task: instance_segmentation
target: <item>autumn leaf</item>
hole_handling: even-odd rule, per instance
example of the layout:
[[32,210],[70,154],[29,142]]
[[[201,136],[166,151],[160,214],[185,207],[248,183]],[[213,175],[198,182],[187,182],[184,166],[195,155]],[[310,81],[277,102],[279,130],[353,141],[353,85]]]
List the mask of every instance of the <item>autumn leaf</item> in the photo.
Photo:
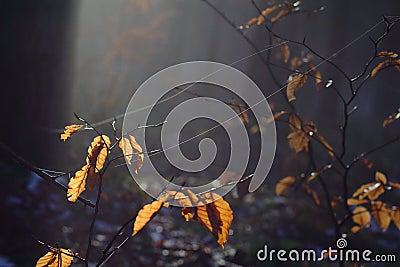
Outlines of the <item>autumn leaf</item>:
[[371,182],[373,183],[368,183],[363,185],[356,190],[353,194],[352,197],[354,198],[363,199],[367,197],[371,200],[373,200],[377,199],[380,195],[384,193],[384,186],[379,182]]
[[391,208],[387,206],[387,204],[380,201],[376,201],[371,203],[371,208],[373,216],[375,220],[383,232],[385,232],[389,226],[391,221]]
[[294,184],[296,180],[294,176],[288,176],[283,178],[282,178],[277,184],[275,188],[275,193],[277,196],[281,196],[282,195],[287,191],[290,186]]
[[250,122],[249,117],[247,111],[247,109],[239,104],[236,99],[233,99],[229,101],[230,106],[231,106],[240,117],[243,122],[248,124]]
[[316,192],[307,185],[303,183],[302,186],[302,187],[306,192],[313,200],[316,205],[318,206],[320,205],[320,201],[318,197]]
[[373,167],[373,162],[369,159],[367,157],[363,157],[361,160],[364,165],[368,167],[366,168],[372,169]]
[[383,52],[379,52],[378,55],[379,57],[383,57],[396,58],[398,57],[398,54],[394,52],[390,51],[381,51]]
[[364,227],[369,225],[371,220],[371,216],[369,212],[366,208],[362,206],[358,206],[355,210],[354,208],[352,219],[355,224],[357,224],[356,226],[352,227],[351,231],[354,233],[358,232],[360,229]]
[[370,76],[371,78],[375,76],[378,72],[384,68],[388,67],[390,63],[390,59],[386,60],[378,64],[371,72]]
[[86,181],[88,174],[89,165],[84,165],[81,170],[77,171],[73,177],[70,180],[68,184],[67,196],[68,200],[69,201],[73,203],[76,202],[76,201],[82,192],[85,191]]
[[67,125],[69,126],[65,126],[65,128],[64,133],[61,134],[60,139],[64,141],[65,141],[74,134],[80,129],[85,126],[83,125]]
[[283,56],[284,62],[287,63],[289,59],[290,55],[290,51],[288,45],[284,43],[279,46],[281,52]]
[[394,187],[400,189],[400,183],[396,183],[390,182],[389,183],[388,182],[389,186]]
[[279,111],[281,112],[277,112],[271,117],[266,118],[265,117],[264,122],[268,124],[279,118],[288,113],[287,111]]
[[332,146],[327,142],[323,136],[317,133],[316,136],[316,137],[321,143],[324,147],[329,156],[333,159],[335,158],[335,155],[333,151],[334,151]]
[[321,73],[317,69],[312,63],[309,63],[308,65],[311,73],[315,80],[316,88],[318,90],[319,90],[323,87],[321,85],[322,81],[322,77]]
[[89,165],[91,169],[91,174],[99,173],[100,171],[103,167],[105,162],[108,155],[108,150],[110,146],[111,143],[109,137],[105,135],[101,135],[103,136],[98,136],[94,138],[91,144],[88,149],[88,155],[86,161],[87,165]]
[[288,14],[291,11],[288,9],[282,9],[277,15],[271,18],[271,23],[275,23],[276,22]]
[[188,221],[194,218],[193,208],[191,207],[183,207],[181,213],[183,217],[184,217],[186,221]]
[[49,253],[48,252],[37,261],[36,266],[37,267],[67,267],[71,265],[73,258],[73,253],[71,250],[62,248],[60,249],[51,248]]
[[275,11],[282,6],[280,5],[276,5],[271,7],[270,7],[263,10],[261,13],[264,17],[268,16],[270,14]]
[[397,206],[391,213],[391,217],[393,221],[399,230],[400,230],[400,210]]
[[128,164],[130,165],[134,154],[136,161],[135,173],[137,174],[143,163],[144,156],[143,151],[141,147],[137,142],[134,136],[130,135],[129,134],[129,138],[123,137],[119,142],[119,146],[121,149],[123,153]]
[[353,205],[357,205],[361,204],[368,203],[368,200],[364,199],[358,199],[350,198],[348,199],[347,200],[347,204],[351,206]]
[[383,127],[386,127],[387,126],[396,120],[400,118],[400,111],[398,112],[392,113],[390,116],[383,121]]
[[215,194],[211,193],[205,193],[202,197],[206,199],[218,199],[206,205],[201,205],[196,207],[195,220],[201,224],[213,234],[223,249],[224,245],[227,241],[230,226],[233,219],[233,214],[228,202],[227,202],[222,198],[218,198],[219,196]]
[[251,19],[246,23],[245,28],[248,28],[253,25],[257,23],[258,22],[258,18],[253,18]]
[[287,93],[288,101],[292,101],[296,99],[295,95],[295,91],[296,91],[300,88],[306,83],[307,79],[307,75],[303,74],[293,74],[289,77],[289,81],[287,87]]
[[138,213],[135,220],[134,225],[132,236],[136,235],[136,234],[144,228],[147,224],[149,222],[153,219],[155,215],[159,212],[163,205],[163,202],[156,200],[151,203],[144,206]]
[[288,135],[289,143],[290,148],[291,148],[297,153],[303,151],[301,150],[306,150],[304,151],[308,152],[308,143],[310,138],[305,132],[297,130],[298,131],[294,131]]
[[385,185],[387,183],[387,179],[385,175],[382,173],[378,171],[375,174],[375,179],[376,181],[381,183]]

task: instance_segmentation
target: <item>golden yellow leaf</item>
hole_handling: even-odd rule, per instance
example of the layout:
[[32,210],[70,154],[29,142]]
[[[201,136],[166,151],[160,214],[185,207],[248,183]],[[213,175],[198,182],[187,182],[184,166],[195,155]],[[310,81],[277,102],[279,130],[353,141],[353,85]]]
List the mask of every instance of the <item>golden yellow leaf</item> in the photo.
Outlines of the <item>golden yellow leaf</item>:
[[364,199],[358,199],[350,198],[348,199],[347,200],[347,204],[351,206],[352,205],[357,205],[365,203],[368,203],[368,200]]
[[86,181],[88,175],[89,165],[84,165],[81,170],[77,171],[73,177],[70,180],[68,184],[67,196],[68,200],[69,201],[73,203],[76,202],[76,201],[82,192],[85,191]]
[[99,173],[100,171],[103,167],[106,159],[108,155],[108,150],[110,146],[111,143],[109,137],[105,135],[101,135],[103,136],[98,136],[94,138],[91,144],[88,149],[88,155],[86,161],[92,170],[90,171],[93,173]]
[[275,113],[272,117],[266,118],[264,119],[265,123],[269,124],[270,123],[279,118],[288,113],[287,111],[282,111]]
[[[224,245],[227,241],[230,226],[233,219],[233,214],[228,202],[226,202],[223,198],[219,198],[209,204],[197,206],[195,214],[195,220],[201,224],[213,234],[223,249]],[[204,196],[206,198],[218,198],[214,194],[209,193]]]
[[144,206],[138,213],[135,220],[134,225],[132,236],[136,235],[136,234],[146,226],[148,222],[150,222],[158,212],[159,212],[163,205],[163,202],[156,200],[151,203]]
[[371,72],[370,76],[371,78],[375,76],[378,72],[384,68],[388,67],[390,63],[390,60],[386,60],[382,62],[377,65]]
[[295,91],[296,91],[300,88],[306,83],[307,79],[307,75],[303,74],[292,74],[289,79],[289,81],[287,87],[287,93],[288,101],[292,101],[296,99],[295,95]]
[[376,181],[381,183],[385,185],[387,183],[387,179],[385,175],[382,173],[378,171],[375,174],[375,179]]
[[391,217],[393,221],[399,230],[400,230],[400,210],[397,206],[391,213]]
[[39,259],[36,264],[36,267],[67,267],[71,265],[73,258],[73,254],[72,250],[60,248],[62,249],[56,249],[52,248],[52,249]]
[[396,120],[400,118],[400,112],[396,112],[392,114],[387,118],[383,121],[383,127],[385,127],[390,124]]
[[259,18],[254,18],[250,19],[246,24],[245,27],[247,28],[257,23],[258,19]]
[[279,46],[281,52],[283,56],[284,62],[287,63],[289,59],[290,55],[290,51],[288,45],[284,43]]
[[318,177],[320,173],[319,171],[315,171],[314,173],[313,171],[307,179],[307,183],[309,183],[317,177]]
[[378,55],[379,57],[383,57],[396,58],[398,57],[398,54],[394,52],[390,51],[381,51],[383,52],[379,52]]
[[276,10],[280,7],[282,6],[280,5],[276,5],[265,9],[261,12],[264,17],[268,16],[270,14]]
[[279,196],[283,194],[287,191],[290,186],[294,184],[296,180],[295,177],[291,176],[287,176],[287,177],[282,178],[277,184],[275,188],[275,192],[277,196]]
[[383,184],[380,182],[371,182],[373,183],[368,183],[363,185],[356,190],[353,194],[352,197],[354,198],[363,199],[366,197],[367,197],[371,200],[373,200],[377,199],[380,195],[384,193],[385,189]]
[[137,174],[143,163],[144,156],[143,151],[141,147],[137,142],[134,136],[130,135],[129,134],[129,138],[127,138],[123,137],[119,142],[119,146],[121,149],[123,153],[128,164],[131,164],[133,154],[134,156],[135,154],[136,164],[135,173]]
[[400,189],[400,183],[397,183],[389,182],[389,186],[394,187]]
[[195,215],[194,215],[192,211],[193,211],[193,208],[191,207],[183,207],[181,212],[182,216],[187,220],[185,221],[188,221],[194,218]]
[[375,220],[383,232],[385,232],[389,226],[391,221],[391,214],[392,210],[391,209],[387,204],[380,201],[376,201],[371,203],[371,207],[373,216]]
[[[354,233],[358,231],[362,228],[369,225],[371,220],[371,216],[369,212],[366,208],[362,206],[359,206],[355,209],[354,209],[352,218],[353,222],[357,224],[358,225],[358,229],[357,226],[355,229],[353,226],[352,231]],[[353,229],[354,228],[355,232]]]
[[70,126],[65,126],[64,134],[63,132],[60,137],[61,139],[61,140],[65,141],[80,129],[85,126],[83,125],[68,125]]
[[261,25],[265,20],[265,17],[263,15],[259,15],[257,19],[257,25]]
[[274,23],[276,22],[288,14],[291,11],[288,9],[282,9],[277,15],[271,18],[271,22]]

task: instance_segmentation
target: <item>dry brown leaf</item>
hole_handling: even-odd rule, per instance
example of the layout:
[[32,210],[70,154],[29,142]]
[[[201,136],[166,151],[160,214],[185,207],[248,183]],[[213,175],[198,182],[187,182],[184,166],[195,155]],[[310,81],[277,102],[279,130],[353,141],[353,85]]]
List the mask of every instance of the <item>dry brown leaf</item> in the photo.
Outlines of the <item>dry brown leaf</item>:
[[321,74],[312,63],[308,63],[308,66],[311,73],[315,80],[316,88],[318,90],[319,90],[323,87],[321,86],[322,80],[322,76]]
[[371,207],[373,216],[375,220],[383,232],[385,232],[389,226],[391,221],[391,214],[392,210],[391,209],[387,204],[380,201],[376,201],[371,203]]
[[144,206],[138,213],[135,220],[134,225],[132,236],[136,235],[136,234],[144,228],[147,224],[149,222],[153,219],[155,215],[159,212],[163,205],[163,202],[156,200],[151,203]]
[[380,195],[384,193],[385,189],[383,184],[380,182],[371,182],[373,183],[368,183],[361,186],[353,193],[352,197],[354,198],[363,199],[366,197],[367,197],[371,200],[373,200],[377,199]]
[[377,65],[371,72],[370,76],[371,78],[375,76],[378,72],[384,68],[388,67],[390,64],[390,60],[386,60],[382,62]]
[[302,186],[302,187],[306,192],[313,200],[316,205],[318,206],[320,205],[320,201],[315,191],[312,189],[307,185],[303,183]]
[[61,140],[65,141],[74,134],[80,129],[85,126],[83,125],[67,125],[69,126],[65,126],[64,134],[63,132],[60,137],[61,139]]
[[287,63],[289,59],[290,55],[290,53],[289,46],[285,43],[279,46],[281,52],[283,56],[284,62]]
[[391,217],[397,228],[400,230],[400,210],[397,206],[391,213]]
[[362,228],[369,225],[371,220],[371,216],[369,212],[366,208],[362,206],[359,206],[355,209],[354,209],[352,218],[354,223],[356,223],[358,227],[353,227],[352,230],[353,233],[357,232]]
[[379,52],[378,55],[379,57],[383,57],[396,58],[398,57],[398,54],[394,52],[390,51],[381,51],[383,52]]
[[389,182],[389,186],[394,187],[400,189],[400,183],[397,183]]
[[57,249],[51,248],[49,252],[48,252],[37,261],[36,266],[37,267],[67,267],[71,265],[73,258],[73,254],[72,250],[60,248],[62,249]]
[[109,137],[105,135],[101,135],[103,136],[98,136],[94,138],[91,144],[88,149],[88,155],[86,161],[87,165],[89,165],[91,169],[91,174],[99,173],[100,171],[103,167],[105,162],[108,155],[108,150],[110,146],[111,143]]
[[[201,205],[196,207],[196,214],[195,218],[197,222],[198,222],[210,231],[215,237],[223,249],[224,245],[227,241],[230,226],[233,219],[233,214],[228,202],[227,202],[222,198],[220,198],[215,201],[206,205]],[[208,193],[203,197],[207,199],[219,197],[220,196],[214,196],[217,194]]]
[[288,14],[291,11],[288,9],[282,9],[277,15],[271,18],[271,22],[274,23],[276,22]]
[[368,167],[366,168],[372,169],[373,167],[373,162],[369,159],[367,157],[363,157],[361,160],[364,165]]
[[239,104],[237,100],[233,99],[232,98],[229,102],[230,105],[240,117],[243,122],[248,124],[250,122],[249,117],[247,111],[247,109]]
[[385,127],[390,124],[396,120],[400,118],[400,112],[396,112],[392,114],[387,118],[383,121],[383,127]]
[[294,131],[295,130],[301,130],[302,128],[302,121],[299,116],[298,116],[294,113],[292,113],[289,118],[289,124],[290,128]]
[[291,148],[297,153],[303,151],[301,150],[305,150],[307,153],[308,151],[308,143],[310,139],[309,135],[308,135],[304,132],[300,130],[297,130],[292,132],[288,135],[289,143],[290,148]]
[[183,217],[184,217],[186,221],[188,221],[194,218],[194,216],[193,209],[195,208],[189,207],[183,207],[181,213]]
[[368,200],[364,199],[358,199],[350,198],[348,199],[347,200],[347,204],[351,206],[352,205],[357,205],[361,204],[368,203]]
[[264,121],[268,124],[279,118],[288,113],[287,111],[281,111],[276,113],[271,117],[267,118],[266,117]]
[[134,155],[136,160],[136,164],[135,173],[137,174],[143,163],[144,156],[143,151],[141,147],[137,142],[134,136],[130,135],[129,134],[129,138],[123,137],[119,142],[119,146],[121,149],[123,153],[128,164],[130,165],[132,160],[133,155]]
[[292,101],[296,99],[295,95],[295,91],[296,91],[300,88],[306,83],[307,79],[307,75],[303,74],[292,74],[289,79],[289,81],[287,87],[287,93],[288,101]]
[[384,186],[387,182],[387,179],[385,175],[382,173],[378,171],[375,174],[375,180],[378,182],[382,183]]
[[328,143],[322,135],[318,134],[316,134],[316,138],[322,143],[325,149],[329,156],[333,159],[335,158],[335,155],[333,151],[334,151],[332,146]]
[[283,194],[287,191],[289,187],[295,183],[296,179],[294,176],[288,176],[283,178],[277,183],[277,184],[275,188],[275,193],[277,196],[281,196]]
[[77,171],[73,177],[70,180],[68,184],[67,196],[68,200],[69,201],[73,203],[76,202],[76,201],[82,192],[85,191],[86,181],[88,175],[89,165],[84,165],[81,170]]

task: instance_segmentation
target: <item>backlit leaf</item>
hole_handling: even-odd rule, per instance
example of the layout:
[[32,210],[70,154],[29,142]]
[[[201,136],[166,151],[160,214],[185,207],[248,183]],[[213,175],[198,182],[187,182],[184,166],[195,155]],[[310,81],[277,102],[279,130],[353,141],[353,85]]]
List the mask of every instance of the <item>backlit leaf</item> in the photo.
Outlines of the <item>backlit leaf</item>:
[[383,184],[386,184],[387,183],[387,179],[385,175],[382,173],[378,171],[375,174],[375,179],[378,183],[379,182]]
[[396,120],[400,118],[400,111],[398,112],[392,113],[390,116],[383,121],[383,127],[386,127],[387,126]]
[[295,95],[295,91],[296,91],[300,88],[306,83],[307,79],[307,75],[303,74],[292,74],[289,79],[289,81],[287,87],[287,96],[289,101],[292,101],[296,99]]
[[358,199],[350,198],[348,199],[347,200],[347,204],[351,206],[352,205],[357,205],[361,204],[368,203],[368,200],[364,199]]
[[371,203],[371,207],[373,216],[375,220],[383,232],[385,232],[389,226],[391,221],[391,208],[387,206],[387,204],[380,201],[376,201]]
[[393,221],[399,230],[400,230],[400,210],[397,206],[391,213],[391,217]]
[[[230,226],[233,219],[233,214],[228,202],[226,202],[223,198],[219,198],[211,203],[205,205],[201,205],[196,207],[195,220],[209,230],[215,237],[223,249],[224,245],[227,241]],[[217,198],[216,194],[208,193],[203,195],[203,198],[211,198],[215,199]]]
[[364,207],[363,206],[359,206],[355,209],[354,209],[352,218],[353,222],[357,224],[358,227],[353,227],[352,230],[353,233],[357,232],[362,228],[369,225],[371,220],[371,215],[368,210]]
[[283,56],[284,62],[287,63],[289,59],[290,55],[290,51],[288,45],[284,43],[279,46],[281,52]]
[[378,55],[379,57],[383,57],[396,58],[398,57],[398,54],[394,52],[390,51],[381,51],[383,52],[379,52]]
[[150,222],[158,212],[159,212],[163,205],[163,202],[156,200],[151,203],[144,206],[138,213],[135,220],[134,225],[132,236],[136,235],[136,234],[146,226],[148,222]]
[[288,14],[291,11],[288,9],[282,9],[277,15],[271,18],[271,22],[274,23],[276,22]]
[[135,173],[137,174],[143,163],[144,156],[143,151],[141,147],[137,142],[134,136],[130,135],[129,134],[129,138],[127,138],[123,137],[119,142],[119,146],[121,149],[123,153],[128,164],[131,164],[132,159],[133,155],[135,156],[136,164]]
[[61,140],[65,141],[80,129],[85,126],[83,125],[68,125],[70,126],[65,126],[64,134],[63,132],[60,137],[61,139]]
[[363,185],[356,190],[353,194],[352,197],[354,198],[363,199],[367,197],[371,200],[373,200],[377,199],[380,195],[384,193],[385,189],[383,184],[380,182],[371,182],[373,183],[368,183]]
[[275,188],[275,192],[277,196],[280,196],[286,192],[290,186],[294,184],[296,180],[295,177],[291,176],[287,176],[287,177],[282,178],[277,184]]
[[71,265],[73,258],[73,254],[72,250],[60,248],[62,249],[56,249],[52,248],[51,247],[50,252],[48,252],[37,261],[36,266],[37,267],[67,267]]
[[70,180],[68,184],[67,196],[68,200],[69,201],[73,203],[76,202],[76,201],[82,192],[85,191],[86,181],[88,175],[89,165],[84,165],[81,170],[77,171],[75,174]]
[[86,161],[88,166],[89,165],[90,166],[92,173],[99,173],[100,171],[103,167],[105,162],[108,155],[108,150],[110,146],[111,143],[109,137],[105,135],[101,135],[103,136],[98,136],[94,138],[91,144],[88,149],[88,155]]
[[182,216],[187,220],[185,221],[188,221],[194,218],[194,216],[195,216],[193,212],[192,212],[194,208],[190,207],[183,207],[181,212]]
[[384,68],[388,67],[390,63],[390,60],[386,60],[382,62],[377,65],[371,72],[370,76],[371,78],[375,76],[378,72]]

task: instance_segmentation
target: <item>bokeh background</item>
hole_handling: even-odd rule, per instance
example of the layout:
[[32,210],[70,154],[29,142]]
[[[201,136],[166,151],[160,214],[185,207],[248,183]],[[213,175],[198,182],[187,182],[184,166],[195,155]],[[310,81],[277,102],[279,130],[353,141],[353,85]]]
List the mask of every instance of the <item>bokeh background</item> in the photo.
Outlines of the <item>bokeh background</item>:
[[[254,52],[240,35],[203,1],[166,0],[99,0],[39,1],[3,0],[0,12],[0,78],[2,90],[0,112],[2,129],[0,141],[12,148],[17,154],[39,167],[57,171],[68,171],[80,168],[93,133],[81,133],[65,143],[58,138],[63,126],[76,122],[73,112],[94,123],[123,114],[131,96],[142,82],[158,71],[173,64],[194,60],[211,60],[228,64],[248,56]],[[141,234],[124,246],[108,264],[116,266],[254,266],[265,264],[257,261],[256,252],[266,244],[272,248],[326,248],[335,241],[332,226],[325,211],[314,207],[312,201],[300,192],[295,191],[287,197],[274,197],[274,186],[280,177],[302,173],[306,159],[289,150],[287,142],[288,126],[277,124],[278,142],[276,159],[270,174],[260,190],[253,194],[246,194],[246,186],[227,197],[235,214],[227,248],[223,252],[210,234],[194,223],[185,223],[177,211],[166,210],[156,217]],[[0,153],[0,213],[0,266],[30,266],[47,250],[35,240],[70,248],[84,255],[92,210],[79,203],[72,205],[67,202],[64,193],[13,162],[4,153]],[[400,15],[400,3],[396,0],[374,1],[303,1],[304,11],[325,7],[322,13],[299,13],[282,20],[274,30],[289,38],[301,40],[307,35],[307,43],[322,55],[329,56],[353,41],[354,43],[334,57],[334,61],[352,76],[360,72],[373,50],[367,36],[377,37],[384,29],[382,24],[360,38],[356,39],[380,21],[383,15]],[[400,90],[400,74],[393,69],[381,73],[369,82],[354,104],[358,106],[349,129],[350,154],[355,155],[395,136],[400,129],[396,124],[389,131],[381,127],[382,120],[399,108]],[[151,200],[134,182],[125,166],[112,169],[105,179],[101,210],[95,237],[95,248],[98,253],[119,226],[133,216],[143,205]],[[306,88],[298,93],[297,107],[307,119],[314,121],[334,147],[339,145],[340,103],[330,91],[317,92],[312,88]],[[348,240],[354,247],[371,248],[377,252],[398,254],[400,247],[398,230],[392,225],[386,233],[381,233],[375,225]],[[254,56],[233,65],[254,80],[267,96],[278,89],[260,60]],[[399,144],[397,143],[370,157],[376,169],[382,171],[395,182],[400,180]],[[238,26],[258,14],[250,1],[224,0],[212,2]],[[268,44],[268,37],[263,27],[253,27],[244,33],[262,49]],[[381,48],[398,51],[400,41],[400,27],[396,26]],[[362,182],[372,180],[372,171],[361,167],[351,177],[354,188]],[[345,81],[328,66],[322,65],[320,70],[324,78],[332,78],[338,88],[345,87]],[[279,93],[268,99],[276,110],[284,109],[286,103]],[[276,76],[283,85],[290,73],[276,68]],[[196,86],[192,89],[197,94],[208,96],[212,88]],[[183,99],[176,99],[158,111],[162,114]],[[179,176],[179,171],[163,166],[164,174]],[[105,133],[111,133],[109,124],[98,126]],[[267,1],[256,1],[260,7],[267,7]],[[225,99],[232,98],[221,91],[218,96]],[[187,134],[197,130],[198,125],[192,125]],[[292,53],[303,53],[298,46]],[[89,192],[85,196],[93,200],[93,193]],[[332,180],[329,184],[333,189],[337,184]],[[121,127],[122,121],[117,119],[117,127]],[[399,205],[399,197],[393,201]]]

